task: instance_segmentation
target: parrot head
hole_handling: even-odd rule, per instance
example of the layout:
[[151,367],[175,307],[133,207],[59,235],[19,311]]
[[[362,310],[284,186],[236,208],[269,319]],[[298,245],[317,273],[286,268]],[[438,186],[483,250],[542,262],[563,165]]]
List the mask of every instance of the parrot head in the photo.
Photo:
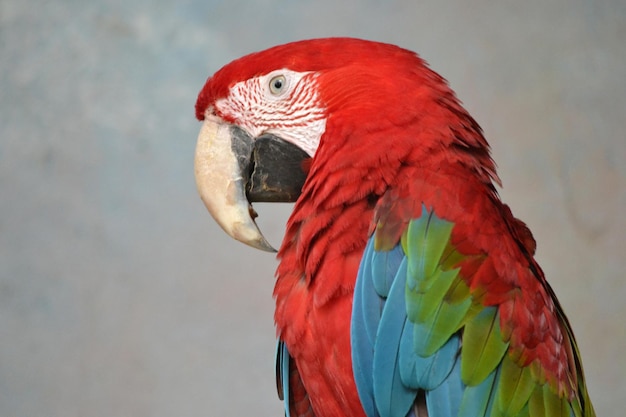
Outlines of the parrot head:
[[245,56],[226,65],[209,78],[199,94],[196,104],[196,117],[203,122],[198,139],[195,157],[195,176],[200,196],[212,216],[231,237],[258,249],[274,251],[254,222],[256,215],[251,204],[255,202],[295,202],[315,171],[324,172],[324,176],[311,185],[312,192],[327,200],[345,182],[358,180],[359,185],[348,199],[362,199],[381,195],[404,163],[437,164],[462,163],[477,173],[490,185],[492,180],[498,181],[487,144],[478,125],[461,106],[444,79],[430,69],[415,53],[393,45],[348,38],[330,38],[294,42]]

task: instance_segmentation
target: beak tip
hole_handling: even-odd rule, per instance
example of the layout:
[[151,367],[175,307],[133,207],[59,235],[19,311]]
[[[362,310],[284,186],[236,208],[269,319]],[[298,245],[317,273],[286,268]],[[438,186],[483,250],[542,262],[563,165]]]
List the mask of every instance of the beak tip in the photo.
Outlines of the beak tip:
[[277,253],[277,250],[270,244],[264,239],[258,246],[255,246],[256,249],[262,250],[266,252],[273,253]]
[[256,249],[268,252],[278,252],[267,240],[263,235],[254,221],[250,219],[250,220],[231,231],[225,229],[227,233],[237,240],[247,245]]

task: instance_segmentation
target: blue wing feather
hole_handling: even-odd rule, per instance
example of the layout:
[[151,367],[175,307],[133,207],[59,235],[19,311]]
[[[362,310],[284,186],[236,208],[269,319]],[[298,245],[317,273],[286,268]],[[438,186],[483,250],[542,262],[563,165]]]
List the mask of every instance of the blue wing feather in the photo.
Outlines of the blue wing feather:
[[429,412],[429,417],[443,417],[458,416],[461,401],[466,387],[461,380],[461,375],[460,360],[456,360],[449,376],[435,389],[426,392],[426,401]]
[[405,385],[400,378],[399,359],[400,342],[407,319],[405,301],[405,291],[406,259],[401,264],[392,285],[381,317],[374,349],[373,378],[375,400],[378,410],[382,416],[405,417],[416,397],[417,391]]
[[384,299],[380,297],[373,285],[372,260],[374,254],[373,247],[373,241],[368,244],[369,249],[366,249],[364,260],[361,265],[362,269],[361,273],[364,278],[357,281],[360,290],[358,291],[362,298],[361,309],[357,310],[361,314],[369,343],[373,349],[374,344],[376,339],[376,335],[384,303]]
[[388,252],[378,252],[374,250],[374,244],[373,239],[368,242],[364,254],[355,288],[355,296],[353,302],[352,327],[351,331],[353,367],[358,390],[364,410],[368,416],[378,416],[378,411],[374,402],[373,379],[374,349],[384,305],[399,266],[405,256],[400,247]]
[[405,257],[404,253],[400,245],[398,245],[389,251],[376,251],[371,248],[371,277],[375,289],[379,296],[385,298],[387,297],[395,278],[399,267]]
[[[373,375],[373,355],[375,335],[380,317],[380,308],[376,305],[384,301],[378,300],[364,304],[364,300],[372,298],[365,293],[376,293],[369,278],[371,274],[370,263],[372,252],[366,249],[359,273],[364,278],[357,278],[354,295],[351,328],[351,338],[353,371],[361,404],[367,416],[378,417],[378,415],[374,401],[372,373]],[[368,247],[373,243],[369,242]]]
[[285,417],[290,417],[290,410],[289,406],[290,402],[290,389],[289,384],[290,370],[289,372],[290,364],[290,355],[285,344],[282,340],[279,340],[277,344],[276,359],[277,382],[278,386],[279,398],[283,401],[285,413]]
[[459,336],[451,337],[446,344],[431,356],[427,357],[422,357],[416,353],[414,345],[414,325],[408,320],[400,347],[400,372],[404,383],[413,388],[421,388],[425,390],[432,390],[438,387],[449,375],[456,363],[459,349]]

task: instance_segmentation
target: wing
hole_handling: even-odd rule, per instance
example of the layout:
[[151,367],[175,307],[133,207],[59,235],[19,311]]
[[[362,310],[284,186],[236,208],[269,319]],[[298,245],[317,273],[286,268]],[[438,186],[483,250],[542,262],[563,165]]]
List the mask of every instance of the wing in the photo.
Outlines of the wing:
[[308,395],[303,385],[298,371],[293,360],[290,355],[286,346],[283,341],[279,340],[277,344],[276,359],[276,377],[278,396],[283,401],[285,413],[285,417],[315,417],[309,399]]
[[[500,286],[498,277],[487,254],[467,256],[456,249],[452,238],[455,225],[438,217],[423,206],[421,216],[410,221],[398,244],[390,250],[377,250],[375,234],[371,236],[365,249],[355,287],[351,333],[353,367],[360,399],[368,416],[399,417],[423,415],[417,411],[425,407],[429,417],[542,416],[594,416],[588,397],[578,355],[570,328],[555,300],[554,318],[563,331],[564,340],[552,341],[536,336],[529,341],[517,332],[525,327],[515,318],[517,297],[522,291],[513,285]],[[547,365],[559,363],[558,358],[564,351],[567,356],[568,367],[559,374]],[[543,316],[524,318],[541,321]],[[554,297],[548,286],[547,296]]]

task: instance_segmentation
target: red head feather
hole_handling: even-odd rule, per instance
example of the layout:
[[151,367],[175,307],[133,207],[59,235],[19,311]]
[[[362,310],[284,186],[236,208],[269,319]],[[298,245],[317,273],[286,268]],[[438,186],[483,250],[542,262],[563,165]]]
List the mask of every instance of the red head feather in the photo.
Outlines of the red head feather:
[[493,180],[499,183],[495,170],[495,165],[489,155],[489,147],[479,126],[462,106],[443,78],[428,68],[425,62],[413,52],[393,45],[350,38],[323,38],[295,42],[277,46],[239,58],[219,70],[208,80],[199,94],[196,104],[196,117],[203,121],[205,111],[219,99],[227,97],[236,83],[283,68],[299,72],[313,72],[317,74],[318,93],[330,120],[342,120],[340,130],[357,135],[361,132],[381,131],[391,127],[419,126],[418,131],[405,131],[403,135],[413,142],[420,141],[425,154],[431,152],[429,148],[453,147],[460,152],[449,152],[473,167],[488,184]]

